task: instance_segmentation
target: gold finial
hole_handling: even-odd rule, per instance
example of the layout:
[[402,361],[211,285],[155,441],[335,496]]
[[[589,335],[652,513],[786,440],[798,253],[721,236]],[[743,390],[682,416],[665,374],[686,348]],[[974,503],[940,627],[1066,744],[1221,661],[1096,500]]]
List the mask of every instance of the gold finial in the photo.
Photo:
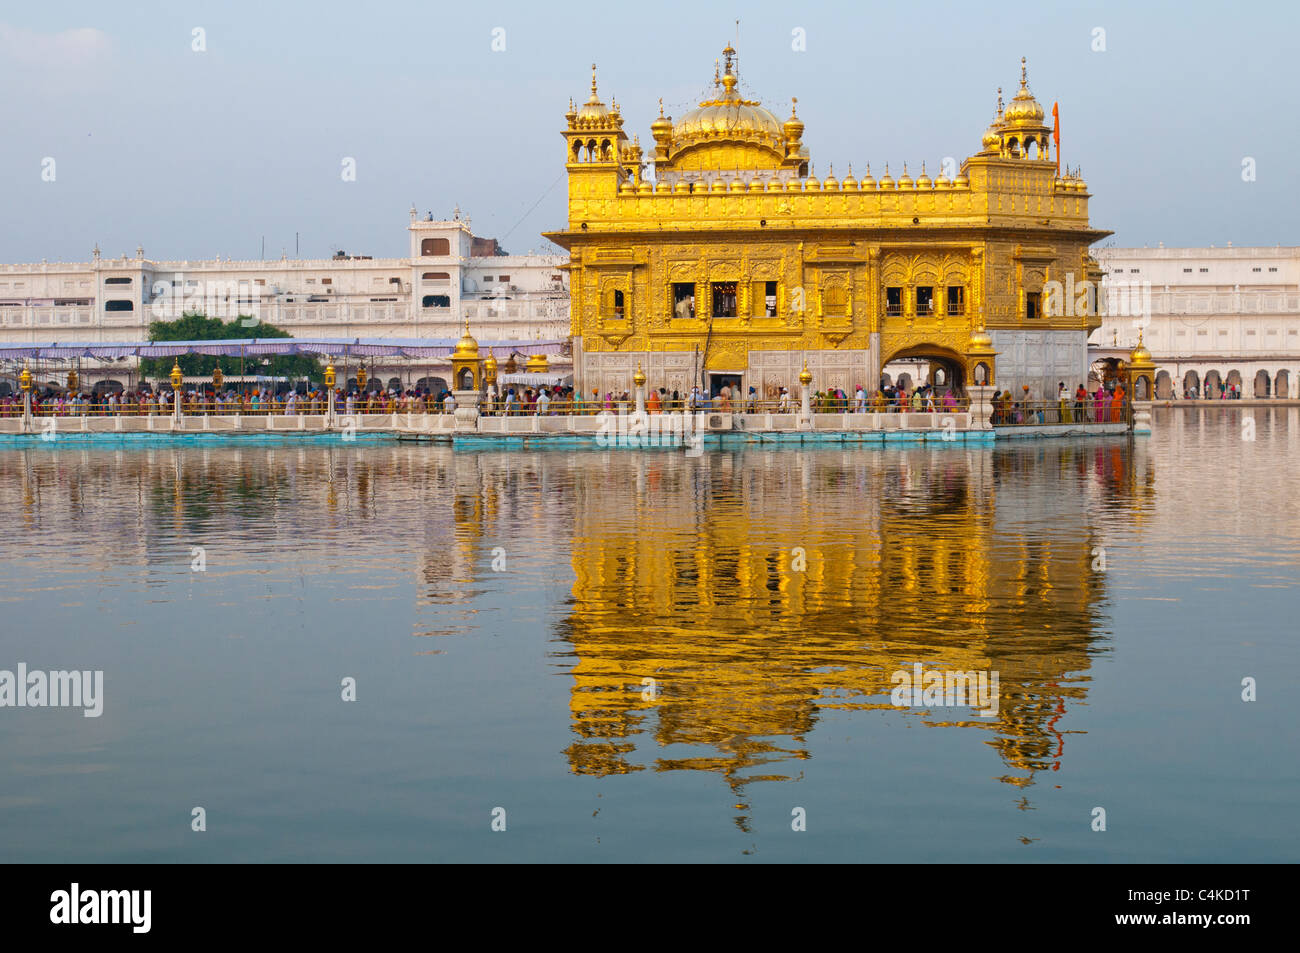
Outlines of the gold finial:
[[802,369],[798,377],[800,383],[806,388],[812,382],[812,375],[807,366],[806,359],[805,357]]
[[829,177],[834,177],[833,168],[833,163],[828,163]]
[[1022,56],[1022,73],[1021,84],[1022,88],[1027,87],[1027,62],[1026,57]]
[[659,117],[664,118],[663,100],[661,96],[658,101],[659,105]]
[[1004,109],[1003,96],[1003,92],[1002,87],[998,87],[997,114],[998,118],[1002,118]]
[[714,83],[715,89],[719,86],[721,82],[719,65],[719,61],[715,59],[715,74]]
[[850,162],[848,168],[848,176],[851,177],[853,176],[852,166]]
[[729,43],[723,52],[726,64],[726,74],[732,74],[733,70],[732,60],[736,52]]
[[592,75],[591,90],[593,98],[596,96],[597,92],[596,68],[596,63],[592,63]]
[[797,109],[796,111],[797,103],[797,97],[791,97],[792,105],[792,117],[797,116]]

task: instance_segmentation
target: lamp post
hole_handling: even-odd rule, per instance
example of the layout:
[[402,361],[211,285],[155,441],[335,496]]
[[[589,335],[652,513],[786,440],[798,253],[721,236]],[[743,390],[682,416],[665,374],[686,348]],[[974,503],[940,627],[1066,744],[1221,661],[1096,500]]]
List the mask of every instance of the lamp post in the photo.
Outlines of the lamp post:
[[30,433],[32,429],[32,397],[31,393],[33,381],[33,377],[25,361],[24,366],[19,378],[20,386],[23,393],[23,432]]
[[326,429],[332,429],[334,424],[335,408],[335,390],[336,372],[331,357],[324,373],[324,381],[327,392],[327,407],[325,425]]
[[799,429],[812,429],[811,393],[812,373],[807,369],[806,358],[798,378],[801,385],[801,412],[799,424]]
[[174,365],[169,375],[173,388],[173,416],[174,426],[179,426],[182,414],[181,409],[181,389],[183,378],[183,373],[179,366],[178,357],[174,361]]
[[635,386],[635,411],[638,416],[642,416],[646,414],[645,401],[645,384],[647,379],[642,369],[640,361],[638,361],[637,369],[633,377],[633,381]]

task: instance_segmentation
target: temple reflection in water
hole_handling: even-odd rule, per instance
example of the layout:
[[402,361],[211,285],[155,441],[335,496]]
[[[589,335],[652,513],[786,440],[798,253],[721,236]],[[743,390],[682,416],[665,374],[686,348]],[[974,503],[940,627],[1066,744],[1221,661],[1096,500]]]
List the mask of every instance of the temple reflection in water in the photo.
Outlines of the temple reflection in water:
[[[11,541],[49,576],[133,564],[172,570],[195,540],[218,535],[262,555],[235,570],[220,552],[209,555],[209,574],[258,572],[286,562],[358,590],[414,585],[413,634],[424,637],[492,635],[493,616],[481,612],[488,590],[536,601],[535,624],[550,627],[552,659],[570,679],[571,744],[561,753],[574,773],[599,776],[635,771],[716,770],[739,798],[750,781],[797,778],[809,751],[808,737],[829,710],[888,709],[892,673],[914,666],[1000,673],[997,716],[985,719],[968,707],[912,709],[909,716],[929,725],[958,727],[997,750],[989,774],[1023,787],[1066,758],[1072,709],[1086,698],[1092,655],[1108,648],[1100,622],[1108,575],[1093,569],[1105,531],[1119,523],[1139,528],[1152,512],[1154,473],[1143,443],[1111,442],[1044,441],[993,448],[711,453],[693,458],[679,452],[462,452],[412,445],[35,450],[0,456],[0,504],[12,517]],[[44,546],[69,525],[89,530],[66,545]],[[420,640],[417,654],[437,653],[443,640]],[[509,573],[493,573],[496,557],[509,558]],[[376,628],[394,621],[376,612]]]
[[[1000,672],[1000,707],[993,719],[964,708],[919,711],[926,724],[981,729],[1001,758],[1001,780],[1025,787],[1063,758],[1071,707],[1085,699],[1092,652],[1106,650],[1096,628],[1107,575],[1092,568],[1100,554],[1094,515],[1107,506],[1141,511],[1154,486],[1149,462],[1124,444],[1049,444],[1030,449],[718,454],[694,460],[678,455],[633,455],[616,476],[598,470],[580,472],[573,535],[573,610],[562,629],[573,650],[572,721],[577,738],[567,751],[572,771],[593,776],[644,770],[704,770],[722,773],[739,798],[748,782],[796,777],[807,754],[806,738],[826,709],[890,709],[891,674],[919,662],[927,668]],[[1046,496],[1026,478],[1046,461],[1059,475],[1059,492]]]

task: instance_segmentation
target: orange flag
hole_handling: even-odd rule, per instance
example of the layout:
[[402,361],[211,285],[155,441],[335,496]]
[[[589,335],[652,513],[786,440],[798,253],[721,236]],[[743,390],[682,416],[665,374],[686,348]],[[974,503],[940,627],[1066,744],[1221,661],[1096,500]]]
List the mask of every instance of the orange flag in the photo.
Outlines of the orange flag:
[[1059,104],[1054,101],[1052,113],[1054,120],[1053,139],[1056,152],[1056,171],[1058,178],[1060,174],[1060,134],[1059,111]]

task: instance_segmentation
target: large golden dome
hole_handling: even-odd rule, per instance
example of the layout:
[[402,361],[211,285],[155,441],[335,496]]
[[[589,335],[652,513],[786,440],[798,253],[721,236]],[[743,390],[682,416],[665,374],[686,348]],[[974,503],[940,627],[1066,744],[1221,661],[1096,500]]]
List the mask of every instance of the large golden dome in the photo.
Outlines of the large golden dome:
[[703,101],[695,108],[673,123],[671,152],[675,153],[698,144],[720,140],[740,141],[757,144],[771,149],[780,154],[784,153],[785,134],[780,120],[758,102],[744,99],[737,90],[738,79],[733,70],[732,61],[735,51],[729,46],[724,52],[727,58],[726,73],[714,79],[719,94],[716,98]]

